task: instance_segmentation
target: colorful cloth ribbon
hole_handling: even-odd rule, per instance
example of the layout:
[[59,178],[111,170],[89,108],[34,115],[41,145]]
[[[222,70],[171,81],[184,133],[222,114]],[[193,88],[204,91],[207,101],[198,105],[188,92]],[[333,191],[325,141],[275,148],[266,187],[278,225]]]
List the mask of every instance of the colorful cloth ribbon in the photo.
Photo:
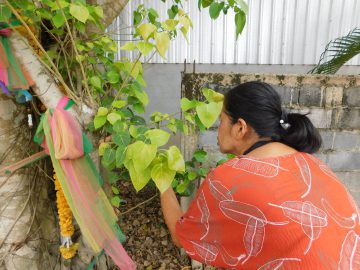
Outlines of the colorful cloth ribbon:
[[124,249],[121,242],[125,242],[125,237],[121,231],[117,223],[117,217],[101,186],[103,181],[89,155],[92,148],[90,142],[82,132],[79,124],[66,109],[70,106],[68,98],[63,98],[54,110],[48,110],[42,117],[34,139],[38,143],[42,145],[50,156],[56,173],[64,193],[66,199],[80,228],[82,233],[95,252],[101,252],[102,248],[109,255],[120,269],[129,270],[136,269],[136,266]]
[[6,95],[10,95],[13,91],[16,98],[17,102],[24,103],[31,100],[32,97],[28,90],[34,83],[30,76],[26,71],[20,64],[16,58],[14,54],[10,43],[8,38],[11,32],[8,25],[3,25],[3,23],[0,27],[0,88]]

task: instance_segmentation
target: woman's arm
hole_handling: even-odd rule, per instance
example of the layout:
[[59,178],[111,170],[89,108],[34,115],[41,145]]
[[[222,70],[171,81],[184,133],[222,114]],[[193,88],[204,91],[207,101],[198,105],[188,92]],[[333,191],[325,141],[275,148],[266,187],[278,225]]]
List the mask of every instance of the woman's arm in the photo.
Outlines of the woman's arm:
[[176,236],[175,229],[176,224],[183,214],[180,205],[172,188],[171,186],[170,188],[160,195],[161,206],[165,221],[166,224],[170,232],[173,241],[176,246],[181,247],[181,245],[179,241]]

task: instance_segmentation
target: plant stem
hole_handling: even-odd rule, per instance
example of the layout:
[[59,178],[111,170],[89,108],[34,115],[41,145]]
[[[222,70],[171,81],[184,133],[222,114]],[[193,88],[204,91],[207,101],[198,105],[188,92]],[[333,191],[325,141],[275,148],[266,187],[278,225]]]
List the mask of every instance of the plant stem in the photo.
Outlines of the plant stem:
[[[121,85],[118,92],[117,93],[114,99],[114,100],[118,100],[117,99],[119,96],[121,92],[121,91],[125,86],[125,85],[127,82],[138,61],[139,61],[142,55],[140,52],[137,58],[132,67],[131,71],[129,72],[124,80]],[[114,106],[110,107],[113,108],[113,107]]]
[[85,89],[88,95],[91,105],[94,105],[94,103],[88,84],[88,80],[83,66],[81,61],[79,57],[80,55],[77,50],[75,42],[68,22],[64,12],[60,4],[59,0],[56,0],[56,2],[60,10],[65,21],[65,24],[71,40],[75,52],[76,58],[80,66],[81,72],[84,79]]
[[121,212],[120,215],[124,215],[130,212],[144,204],[148,203],[149,202],[154,199],[154,198],[158,196],[158,193],[156,192],[157,193],[150,198],[140,203],[124,212]]

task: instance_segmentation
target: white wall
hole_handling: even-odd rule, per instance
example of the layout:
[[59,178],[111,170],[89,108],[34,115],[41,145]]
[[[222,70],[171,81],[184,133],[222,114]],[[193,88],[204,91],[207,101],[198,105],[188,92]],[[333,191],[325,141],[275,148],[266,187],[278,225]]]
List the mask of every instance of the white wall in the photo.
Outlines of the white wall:
[[[194,27],[189,33],[189,46],[179,32],[179,38],[172,42],[166,62],[158,56],[154,57],[151,63],[183,63],[185,58],[188,62],[207,63],[250,64],[273,64],[306,65],[316,64],[327,43],[334,38],[345,35],[356,26],[360,28],[360,0],[248,0],[249,6],[248,20],[243,33],[236,42],[235,38],[234,15],[229,12],[227,16],[221,15],[216,21],[212,21],[208,14],[208,9],[199,11],[197,7],[198,0],[184,1],[184,9],[188,11],[190,16],[193,21]],[[166,19],[168,7],[173,3],[169,0],[165,4],[159,0],[148,0],[144,1],[134,0],[129,2],[122,14],[114,23],[112,31],[120,41],[119,47],[127,41],[132,39],[131,33],[133,28],[120,29],[132,24],[132,12],[140,3],[144,3],[146,7],[152,7],[159,11],[159,16]],[[360,65],[360,56],[346,64]],[[121,56],[126,56],[123,51]]]

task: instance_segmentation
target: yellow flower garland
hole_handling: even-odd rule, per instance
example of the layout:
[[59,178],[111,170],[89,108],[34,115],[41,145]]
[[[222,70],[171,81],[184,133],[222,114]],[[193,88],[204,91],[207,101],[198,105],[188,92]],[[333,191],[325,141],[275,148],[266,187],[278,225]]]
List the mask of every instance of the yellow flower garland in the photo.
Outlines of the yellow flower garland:
[[59,220],[60,228],[61,235],[63,239],[62,244],[60,247],[60,251],[64,259],[70,259],[75,256],[79,245],[78,243],[73,243],[70,237],[74,234],[75,229],[72,222],[73,216],[70,208],[67,202],[60,184],[55,173],[54,176],[54,180],[57,199],[57,204]]

